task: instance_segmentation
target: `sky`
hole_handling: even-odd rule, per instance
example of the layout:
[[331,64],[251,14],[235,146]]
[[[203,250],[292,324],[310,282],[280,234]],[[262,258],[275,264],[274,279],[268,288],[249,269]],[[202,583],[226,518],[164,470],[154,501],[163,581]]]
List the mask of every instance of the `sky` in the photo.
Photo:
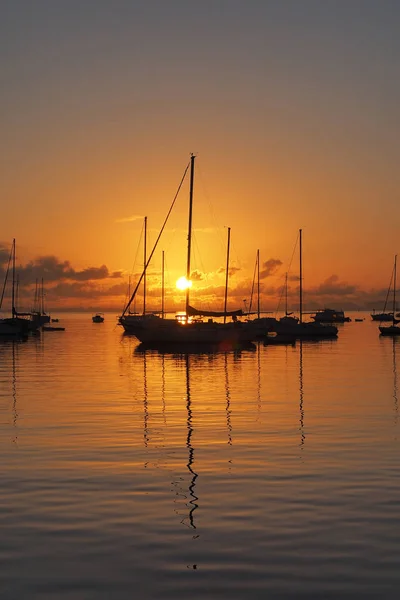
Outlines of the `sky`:
[[[49,307],[123,310],[130,280],[134,286],[143,263],[143,220],[148,217],[148,248],[150,252],[193,152],[196,156],[193,219],[194,237],[192,297],[204,308],[222,308],[225,279],[227,228],[231,228],[229,308],[250,302],[257,250],[260,254],[262,309],[276,310],[287,270],[289,274],[289,302],[294,308],[298,302],[298,230],[303,230],[304,303],[310,309],[326,306],[381,310],[399,245],[400,205],[399,201],[400,3],[394,0],[72,0],[1,0],[0,43],[0,122],[2,142],[0,149],[0,282],[4,279],[11,242],[16,238],[20,302],[25,305],[32,301],[36,280],[43,278]],[[182,308],[184,295],[175,288],[175,280],[186,273],[188,183],[186,179],[148,271],[148,306],[156,310],[160,305],[161,253],[165,256],[166,305],[171,309]]]

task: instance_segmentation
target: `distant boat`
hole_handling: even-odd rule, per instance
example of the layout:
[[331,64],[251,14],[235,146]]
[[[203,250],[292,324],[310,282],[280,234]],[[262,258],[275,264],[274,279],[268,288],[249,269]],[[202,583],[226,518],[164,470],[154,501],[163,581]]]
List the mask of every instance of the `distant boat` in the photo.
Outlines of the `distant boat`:
[[371,316],[372,320],[382,322],[389,322],[393,320],[393,313],[391,312],[374,313],[371,314]]
[[381,335],[390,336],[395,336],[400,335],[400,329],[397,325],[400,321],[395,318],[396,306],[396,281],[397,259],[397,255],[395,255],[394,262],[393,272],[392,276],[391,281],[393,280],[393,302],[392,325],[386,326],[379,326],[379,330]]
[[55,323],[53,322],[59,322],[59,319],[57,318],[51,318],[51,322]]
[[102,313],[96,313],[96,314],[92,316],[92,322],[95,323],[100,323],[104,322],[104,314]]
[[329,308],[325,308],[325,309],[317,311],[316,314],[311,317],[316,323],[339,323],[350,322],[351,318],[346,316],[342,310],[337,310]]
[[362,318],[355,318],[355,322],[361,322],[365,320]]
[[0,308],[1,310],[9,274],[10,266],[12,264],[12,277],[11,300],[11,317],[0,318],[0,336],[26,336],[31,330],[30,320],[19,317],[16,310],[16,296],[15,292],[16,280],[16,271],[15,267],[16,257],[16,248],[15,239],[13,239],[9,258],[4,280],[3,287],[0,299]]
[[300,265],[299,270],[299,318],[287,314],[283,317],[273,323],[271,318],[271,325],[270,330],[274,331],[279,334],[292,335],[301,340],[312,339],[318,340],[323,339],[329,339],[336,338],[338,334],[338,330],[335,325],[312,321],[308,322],[303,322],[303,290],[302,261],[302,231],[300,228],[299,233],[299,261]]
[[392,284],[393,276],[393,271],[392,274],[387,291],[383,311],[377,314],[374,309],[371,315],[372,320],[382,322],[392,322],[395,315],[396,308],[394,304],[392,313],[387,311],[386,312],[386,308],[390,293]]

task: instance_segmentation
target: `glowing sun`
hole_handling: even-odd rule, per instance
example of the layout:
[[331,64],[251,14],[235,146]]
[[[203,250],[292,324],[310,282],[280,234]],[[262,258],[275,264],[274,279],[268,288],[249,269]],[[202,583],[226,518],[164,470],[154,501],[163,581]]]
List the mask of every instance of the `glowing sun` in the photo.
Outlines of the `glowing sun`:
[[186,290],[186,289],[191,287],[192,286],[192,282],[191,280],[187,280],[186,277],[182,276],[176,282],[176,287],[180,290]]

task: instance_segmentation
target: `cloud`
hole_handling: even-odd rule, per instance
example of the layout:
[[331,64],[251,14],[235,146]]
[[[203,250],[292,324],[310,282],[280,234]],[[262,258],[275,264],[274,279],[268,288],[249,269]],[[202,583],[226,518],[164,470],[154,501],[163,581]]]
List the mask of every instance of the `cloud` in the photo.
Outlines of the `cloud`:
[[195,270],[191,272],[190,279],[193,281],[200,281],[204,280],[204,274],[197,270]]
[[[231,266],[230,268],[229,266],[229,276],[234,275],[238,272],[242,270],[240,267]],[[226,267],[221,267],[217,269],[217,274],[225,274],[226,270]]]
[[275,274],[279,267],[283,264],[281,260],[272,258],[262,264],[262,269],[260,272],[260,279],[264,279],[274,274]]
[[54,286],[46,289],[46,298],[50,301],[59,299],[72,298],[97,299],[104,297],[112,297],[116,296],[121,297],[125,295],[127,290],[125,282],[123,283],[109,287],[96,285],[90,282],[61,282]]
[[[80,270],[72,268],[69,261],[60,261],[56,256],[45,256],[37,258],[26,265],[18,268],[19,277],[21,284],[34,283],[36,279],[43,277],[46,283],[55,281],[64,280],[85,281],[106,279],[111,276],[105,264],[98,267],[91,267]],[[121,277],[122,273],[114,272],[111,278]]]
[[144,218],[144,216],[140,215],[131,215],[133,216],[118,218],[114,221],[117,223],[123,223],[132,222],[145,219]]
[[[110,273],[106,265],[102,265],[99,267],[89,267],[81,270],[77,270],[72,267],[69,261],[61,261],[55,256],[49,255],[47,256],[40,256],[29,262],[25,265],[18,265],[17,270],[20,286],[28,286],[43,278],[46,284],[64,280],[81,281],[101,280],[110,279],[117,279],[122,277],[122,271],[115,271]],[[0,276],[3,280],[8,260],[8,251],[0,244]]]
[[0,266],[6,266],[8,263],[10,254],[10,250],[6,243],[0,242]]
[[348,284],[347,282],[340,282],[337,275],[333,274],[325,280],[325,281],[315,288],[313,288],[308,292],[316,296],[351,296],[360,291],[357,286]]

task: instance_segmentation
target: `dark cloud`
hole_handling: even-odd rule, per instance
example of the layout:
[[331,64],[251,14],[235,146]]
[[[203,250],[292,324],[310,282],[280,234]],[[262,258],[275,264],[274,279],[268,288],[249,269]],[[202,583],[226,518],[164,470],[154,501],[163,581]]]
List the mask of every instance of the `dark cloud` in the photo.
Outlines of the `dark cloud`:
[[195,270],[191,272],[190,279],[193,281],[202,281],[204,278],[204,274],[197,270]]
[[[88,281],[110,279],[108,278],[116,279],[122,277],[122,272],[118,271],[110,273],[106,265],[102,265],[99,267],[91,267],[81,270],[77,270],[72,267],[69,261],[61,261],[55,256],[50,255],[36,258],[25,265],[18,265],[17,269],[20,285],[24,286],[34,284],[36,280],[43,278],[47,284],[59,281],[71,280],[72,281]],[[5,254],[3,249],[0,249],[0,260],[1,262]],[[5,270],[4,265],[0,272]]]
[[7,245],[1,242],[0,243],[0,270],[4,270],[1,268],[2,266],[6,267],[8,263],[10,254],[10,250],[7,246]]
[[46,296],[50,301],[53,300],[68,298],[77,298],[98,299],[104,297],[122,296],[126,294],[127,288],[125,283],[114,285],[110,287],[101,286],[88,282],[61,282],[50,288],[46,288]]
[[282,264],[282,260],[272,258],[262,264],[262,270],[260,270],[260,279],[264,279],[270,276],[275,274],[278,269]]
[[310,293],[316,296],[351,296],[360,291],[357,286],[348,284],[347,282],[340,282],[337,275],[333,274],[317,287],[310,290]]

